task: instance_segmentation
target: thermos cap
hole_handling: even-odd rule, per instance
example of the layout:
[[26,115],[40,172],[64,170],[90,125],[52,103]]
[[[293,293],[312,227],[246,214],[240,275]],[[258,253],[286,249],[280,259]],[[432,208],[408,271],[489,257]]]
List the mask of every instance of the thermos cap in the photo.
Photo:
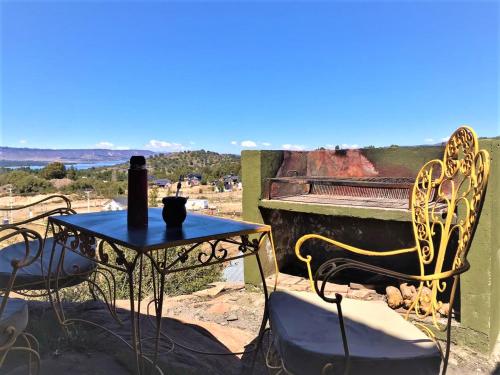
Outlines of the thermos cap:
[[144,156],[132,156],[130,159],[130,166],[132,169],[139,168],[137,169],[144,168],[146,164],[146,161]]

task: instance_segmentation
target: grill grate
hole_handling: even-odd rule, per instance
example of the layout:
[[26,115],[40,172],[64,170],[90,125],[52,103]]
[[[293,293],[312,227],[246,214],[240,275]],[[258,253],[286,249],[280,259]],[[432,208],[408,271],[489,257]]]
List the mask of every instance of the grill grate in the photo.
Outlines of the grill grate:
[[404,200],[408,201],[410,198],[410,189],[398,188],[365,187],[344,185],[329,185],[313,184],[310,194],[329,195],[339,197],[367,198],[374,199],[379,199],[383,200],[388,199]]
[[411,193],[415,179],[400,177],[377,177],[343,178],[319,177],[297,176],[293,177],[280,177],[268,179],[267,188],[268,199],[273,199],[311,203],[357,206],[363,206],[387,208],[408,209],[411,205]]

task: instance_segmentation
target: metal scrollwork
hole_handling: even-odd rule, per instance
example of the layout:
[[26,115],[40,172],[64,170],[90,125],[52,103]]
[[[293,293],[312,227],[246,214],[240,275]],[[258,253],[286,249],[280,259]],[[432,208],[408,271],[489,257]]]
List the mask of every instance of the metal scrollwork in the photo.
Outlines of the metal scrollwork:
[[241,236],[241,243],[238,248],[240,252],[245,253],[248,249],[249,244],[250,244],[248,235],[245,235]]
[[185,263],[188,259],[189,258],[189,254],[184,247],[178,253],[177,252],[178,258],[181,263]]
[[228,253],[227,249],[223,248],[221,248],[217,249],[217,247],[221,241],[217,240],[213,242],[207,242],[210,246],[210,251],[208,254],[205,250],[200,250],[200,253],[198,255],[198,259],[199,263],[204,265],[209,263],[214,259],[218,261],[222,261],[226,259]]
[[95,237],[91,236],[84,235],[82,232],[80,235],[80,244],[79,246],[80,252],[90,258],[95,258],[96,254],[96,241]]
[[[438,274],[444,271],[445,259],[451,257],[452,261],[452,270],[458,270],[466,264],[466,256],[478,219],[488,180],[490,159],[487,151],[480,150],[476,134],[470,127],[461,127],[454,132],[447,143],[443,160],[433,160],[424,165],[418,174],[415,182],[412,199],[412,209],[413,225],[420,261],[421,276]],[[420,283],[417,297],[408,312],[413,311],[420,319],[431,315],[436,328],[442,328],[437,321],[437,312],[442,305],[438,298],[438,294],[444,291],[447,285],[445,281],[438,279]],[[425,285],[431,290],[431,294],[423,294]],[[453,238],[456,242],[456,246],[448,246]],[[437,214],[438,206],[445,214]]]

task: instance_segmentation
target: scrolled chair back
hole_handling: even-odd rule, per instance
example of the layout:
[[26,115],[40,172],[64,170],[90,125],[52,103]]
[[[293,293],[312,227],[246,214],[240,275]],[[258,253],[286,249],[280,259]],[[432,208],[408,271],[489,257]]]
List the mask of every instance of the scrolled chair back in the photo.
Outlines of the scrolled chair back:
[[0,225],[0,227],[8,225],[22,226],[48,217],[54,215],[61,215],[74,214],[77,212],[72,209],[70,199],[63,195],[58,194],[54,194],[33,202],[21,206],[7,207],[0,207],[0,212],[12,212],[25,210],[44,204],[51,205],[50,208],[30,217],[21,219],[12,223]]
[[[449,280],[453,276],[453,284],[450,294],[450,300],[453,301],[459,275],[469,269],[469,265],[466,258],[476,229],[484,200],[489,175],[490,163],[489,153],[485,150],[480,150],[477,136],[472,128],[463,125],[455,131],[446,143],[443,160],[436,159],[430,161],[423,166],[417,175],[413,190],[411,206],[413,227],[419,260],[420,272],[425,281],[421,281],[418,290],[418,294],[407,313],[414,312],[420,318],[431,316],[436,327],[446,329],[438,324],[437,313],[443,304],[438,299],[438,294],[446,291]],[[424,286],[431,290],[430,295]]]

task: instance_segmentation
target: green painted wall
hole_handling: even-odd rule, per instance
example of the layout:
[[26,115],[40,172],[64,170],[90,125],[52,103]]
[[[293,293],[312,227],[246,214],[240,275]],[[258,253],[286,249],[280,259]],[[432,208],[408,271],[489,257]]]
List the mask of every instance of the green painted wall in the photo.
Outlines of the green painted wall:
[[490,348],[494,348],[495,340],[498,340],[497,345],[500,345],[500,140],[496,139],[492,141],[491,149],[492,161],[492,169],[491,180],[489,183],[489,198],[492,202],[492,211],[490,229],[492,233],[491,242],[492,266],[492,284],[491,291],[492,299],[490,317],[491,315],[490,340]]
[[[263,221],[259,208],[259,202],[265,187],[265,179],[274,177],[283,160],[283,151],[242,151],[241,158],[242,168],[243,198],[242,202],[243,208],[243,220],[262,223]],[[244,270],[245,282],[257,285],[261,282],[256,261],[254,257],[246,257],[244,260]],[[263,258],[264,268],[269,273],[273,268],[272,264]]]
[[[461,326],[476,331],[469,336],[476,338],[467,344],[480,349],[491,350],[500,332],[500,232],[499,227],[500,219],[500,139],[481,139],[481,148],[486,148],[490,153],[492,160],[492,169],[487,194],[480,222],[469,255],[471,269],[461,278]],[[283,159],[283,151],[243,151],[242,156],[242,175],[244,187],[243,196],[243,220],[258,222],[263,221],[259,206],[266,209],[280,209],[290,211],[298,211],[313,214],[348,216],[362,218],[377,214],[376,210],[364,209],[325,207],[324,206],[262,200],[265,178],[274,177]],[[402,147],[378,149],[366,149],[362,152],[374,165],[381,175],[406,175],[415,176],[421,166],[429,160],[442,157],[443,147]],[[254,259],[245,258],[245,281],[257,285],[260,281]],[[383,220],[394,220],[407,221],[407,216],[399,212],[384,212],[377,217]],[[272,269],[271,265],[267,265],[266,269]],[[477,344],[487,342],[486,349],[484,344]],[[273,235],[279,237],[279,232]],[[476,339],[482,335],[483,339]]]

